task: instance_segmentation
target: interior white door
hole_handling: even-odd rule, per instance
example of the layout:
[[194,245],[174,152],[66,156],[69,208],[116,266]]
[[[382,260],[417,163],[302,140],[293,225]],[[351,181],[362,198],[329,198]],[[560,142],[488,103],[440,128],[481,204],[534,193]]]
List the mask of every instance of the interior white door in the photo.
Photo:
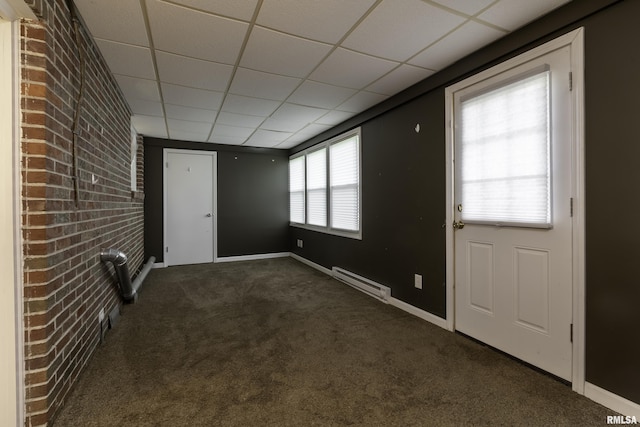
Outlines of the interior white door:
[[[571,57],[569,45],[464,88],[454,93],[454,178],[455,324],[457,330],[567,380],[572,379],[572,353],[571,334],[572,312],[572,150],[570,86]],[[533,155],[528,141],[527,130],[520,129],[507,136],[506,146],[495,146],[501,130],[492,120],[479,126],[482,141],[463,153],[465,143],[460,115],[463,102],[506,88],[540,72],[547,74],[548,111],[547,156],[548,217],[539,223],[534,219],[511,219],[502,211],[513,208],[526,217],[536,210],[535,204],[544,202],[528,200],[532,179],[519,179],[531,172],[526,164]],[[505,109],[497,113],[483,104],[484,111],[472,120],[483,120],[483,113],[490,117],[515,111],[523,115],[512,102],[528,96],[526,90],[508,101]],[[503,172],[518,178],[498,185],[497,195],[484,194],[484,190],[499,181]],[[503,201],[509,191],[515,194],[510,202]],[[472,185],[464,185],[470,175],[477,181]],[[473,206],[473,212],[466,213],[465,201]]]
[[166,193],[165,198],[165,265],[181,265],[214,262],[214,186],[215,152],[193,152],[189,153],[167,150],[165,154]]

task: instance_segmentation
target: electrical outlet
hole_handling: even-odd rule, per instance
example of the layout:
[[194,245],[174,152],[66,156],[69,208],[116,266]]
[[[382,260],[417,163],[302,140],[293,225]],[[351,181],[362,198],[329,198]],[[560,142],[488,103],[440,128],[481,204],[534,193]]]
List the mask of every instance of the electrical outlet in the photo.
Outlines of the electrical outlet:
[[303,248],[303,240],[299,239],[297,239],[297,245],[299,248]]
[[414,276],[414,284],[415,288],[420,289],[422,289],[423,282],[422,279],[422,275],[416,274]]

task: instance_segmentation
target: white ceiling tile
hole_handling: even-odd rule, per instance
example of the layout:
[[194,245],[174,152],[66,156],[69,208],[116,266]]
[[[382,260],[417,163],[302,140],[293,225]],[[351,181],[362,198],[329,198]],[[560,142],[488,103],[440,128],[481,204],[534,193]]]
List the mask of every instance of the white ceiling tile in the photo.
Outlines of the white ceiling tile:
[[321,0],[264,0],[257,19],[258,24],[285,32],[316,40],[334,44],[338,42],[373,4],[376,0]]
[[473,21],[469,21],[452,33],[416,56],[409,61],[408,63],[435,70],[440,70],[476,50],[496,40],[504,35],[504,33],[493,28],[478,23]]
[[300,83],[300,79],[256,71],[243,68],[238,68],[230,88],[230,93],[252,97],[283,101],[291,94]]
[[311,138],[323,132],[332,128],[332,125],[328,125],[317,123],[311,123],[301,130],[294,135],[296,136],[300,136],[304,138],[301,142]]
[[433,1],[447,7],[458,11],[462,13],[470,16],[474,15],[495,1],[496,0],[475,0],[471,1],[467,0],[431,0]]
[[361,91],[356,94],[344,103],[339,106],[338,110],[356,113],[362,112],[368,108],[373,106],[383,101],[388,98],[388,96],[369,92]]
[[388,95],[393,95],[422,80],[434,73],[434,71],[419,67],[404,64],[367,87],[366,90],[372,92]]
[[534,1],[526,0],[514,0],[504,1],[504,0],[497,3],[477,17],[481,19],[498,26],[506,29],[512,31],[570,1],[571,0],[538,0]]
[[227,87],[233,71],[233,67],[228,65],[194,59],[162,52],[157,52],[156,57],[160,80],[164,82],[196,88],[206,89],[216,91],[224,91]]
[[290,138],[274,146],[272,146],[272,148],[283,149],[287,149],[292,148],[304,141],[307,139],[299,139],[301,140],[295,139]]
[[306,141],[311,138],[319,134],[332,128],[334,125],[327,125],[316,123],[311,123],[299,131],[294,134],[282,143],[277,146],[277,148],[290,148],[296,145]]
[[245,139],[249,137],[255,130],[255,128],[251,128],[231,126],[220,124],[215,124],[212,135],[214,136],[227,137],[241,137]]
[[208,137],[208,135],[211,130],[211,123],[189,121],[185,120],[172,119],[168,119],[167,124],[169,128],[170,133],[173,131],[187,131],[197,133],[206,133]]
[[264,120],[264,117],[253,116],[231,113],[222,111],[220,112],[216,121],[216,124],[221,124],[240,127],[255,128],[259,126]]
[[248,139],[244,145],[256,147],[273,147],[281,143],[291,136],[292,133],[285,132],[281,132],[266,130],[261,130],[259,129]]
[[161,87],[162,91],[162,95],[165,103],[177,105],[181,105],[186,107],[199,108],[210,110],[218,110],[222,102],[224,96],[224,92],[218,92],[192,88],[165,83],[162,83]]
[[200,10],[229,17],[240,19],[247,21],[251,20],[255,10],[258,0],[244,0],[240,1],[236,0],[217,0],[213,1],[209,0],[174,0],[175,3],[180,4]]
[[273,113],[281,104],[279,101],[248,97],[230,94],[225,99],[222,108],[223,111],[240,114],[247,114],[249,115],[266,117]]
[[314,122],[317,124],[328,125],[334,126],[343,122],[352,117],[355,113],[333,110],[328,113]]
[[462,23],[465,19],[442,9],[428,4],[421,0],[384,0],[347,38],[342,45],[360,52],[398,61],[404,61],[417,53],[427,45],[435,41]]
[[213,135],[209,138],[208,142],[217,144],[236,145],[242,145],[246,142],[247,138],[245,137],[222,136]]
[[210,123],[188,121],[172,119],[167,119],[167,123],[169,130],[169,138],[176,139],[202,142],[207,140],[211,127]]
[[240,65],[247,68],[282,75],[296,77],[306,77],[332,49],[330,45],[304,39],[259,27],[254,27],[242,57]]
[[154,116],[163,117],[164,115],[162,103],[134,98],[126,99],[132,110],[133,114],[137,114],[147,116]]
[[136,99],[161,102],[160,94],[158,89],[158,85],[156,81],[136,78],[120,75],[114,75],[127,100]]
[[151,54],[151,50],[149,48],[109,41],[97,38],[96,42],[110,67],[112,73],[147,79],[155,79],[156,77]]
[[311,74],[310,79],[328,84],[355,89],[361,89],[390,71],[398,65],[398,63],[381,59],[340,48],[338,48]]
[[170,138],[176,140],[195,142],[207,142],[208,133],[202,133],[188,130],[170,129],[169,132]]
[[165,104],[166,118],[199,122],[207,122],[211,123],[216,116],[217,112],[211,110],[201,109],[169,104]]
[[327,113],[327,110],[304,106],[289,104],[283,104],[276,112],[261,125],[262,129],[274,130],[284,132],[295,132],[303,128],[308,124],[313,122]]
[[162,138],[167,138],[165,119],[162,117],[155,117],[139,115],[132,115],[132,123],[138,134],[141,134],[146,136]]
[[248,26],[247,23],[192,10],[156,0],[148,0],[147,5],[152,36],[156,49],[185,56],[228,64],[235,64],[238,58]]
[[86,23],[94,37],[104,39],[141,46],[149,46],[144,18],[139,1],[123,0],[112,0],[108,1],[100,0],[74,0],[83,19]]
[[287,101],[292,103],[328,109],[334,108],[356,93],[355,90],[326,84],[307,80],[289,97]]

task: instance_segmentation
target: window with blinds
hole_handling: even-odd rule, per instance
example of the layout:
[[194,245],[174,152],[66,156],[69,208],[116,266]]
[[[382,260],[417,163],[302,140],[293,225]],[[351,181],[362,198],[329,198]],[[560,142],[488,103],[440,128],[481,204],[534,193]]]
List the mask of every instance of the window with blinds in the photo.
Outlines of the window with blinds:
[[326,147],[310,153],[306,155],[307,166],[307,184],[306,188],[307,194],[307,223],[311,225],[320,226],[327,226],[327,198]]
[[333,234],[361,239],[360,138],[360,129],[358,128],[292,156],[289,163],[290,223],[294,226],[302,227]]
[[345,140],[336,143],[329,146],[330,160],[330,187],[331,225],[333,228],[352,231],[357,231],[359,227],[359,145],[357,136],[353,136]]
[[458,125],[457,158],[460,163],[460,177],[462,210],[461,219],[465,222],[547,228],[551,227],[551,170],[550,147],[550,72],[546,69],[493,88],[461,98]]
[[305,157],[298,157],[289,161],[289,191],[290,221],[293,223],[298,223],[303,224],[305,221]]

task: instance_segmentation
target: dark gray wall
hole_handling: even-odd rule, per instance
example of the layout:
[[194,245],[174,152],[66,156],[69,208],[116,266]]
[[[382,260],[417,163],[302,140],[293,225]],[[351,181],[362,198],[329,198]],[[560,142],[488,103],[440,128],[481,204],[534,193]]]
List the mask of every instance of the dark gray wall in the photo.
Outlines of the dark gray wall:
[[[340,266],[390,286],[395,297],[440,316],[445,316],[444,269],[445,241],[441,226],[445,217],[444,98],[445,86],[576,28],[585,26],[586,95],[586,381],[640,404],[640,308],[640,282],[635,266],[640,252],[636,243],[640,238],[640,222],[635,221],[634,213],[640,208],[638,186],[640,182],[640,143],[637,130],[640,93],[640,27],[637,22],[640,12],[640,1],[583,0],[575,1],[458,62],[447,69],[343,124],[291,150],[294,153],[362,124],[363,174],[363,241],[356,241],[291,227],[291,251],[326,267]],[[413,288],[413,273],[424,274],[423,292]],[[304,239],[304,249],[295,248],[295,239]],[[423,127],[419,135],[412,130],[416,122]]]
[[222,145],[167,140],[155,138],[144,138],[145,156],[145,257],[156,256],[157,262],[163,262],[163,148],[173,148],[212,151],[217,151],[218,257],[264,254],[284,252],[289,252],[288,199],[288,156],[283,150],[255,149]]
[[640,0],[627,0],[586,20],[586,217],[586,246],[587,380],[640,404],[640,277],[638,273],[640,226],[635,214],[640,208],[640,137],[637,130],[640,114],[640,27],[637,22],[640,15]]
[[[444,97],[429,94],[393,110],[377,119],[362,125],[362,240],[331,236],[318,232],[292,227],[292,246],[295,253],[328,268],[336,265],[393,288],[393,296],[440,316],[445,316],[445,232],[442,226],[445,215],[445,187],[441,183],[445,173],[444,152]],[[414,288],[414,274],[422,274],[424,283],[423,290]],[[295,246],[296,239],[303,239],[303,249]],[[414,129],[418,122],[422,128],[419,134]]]

